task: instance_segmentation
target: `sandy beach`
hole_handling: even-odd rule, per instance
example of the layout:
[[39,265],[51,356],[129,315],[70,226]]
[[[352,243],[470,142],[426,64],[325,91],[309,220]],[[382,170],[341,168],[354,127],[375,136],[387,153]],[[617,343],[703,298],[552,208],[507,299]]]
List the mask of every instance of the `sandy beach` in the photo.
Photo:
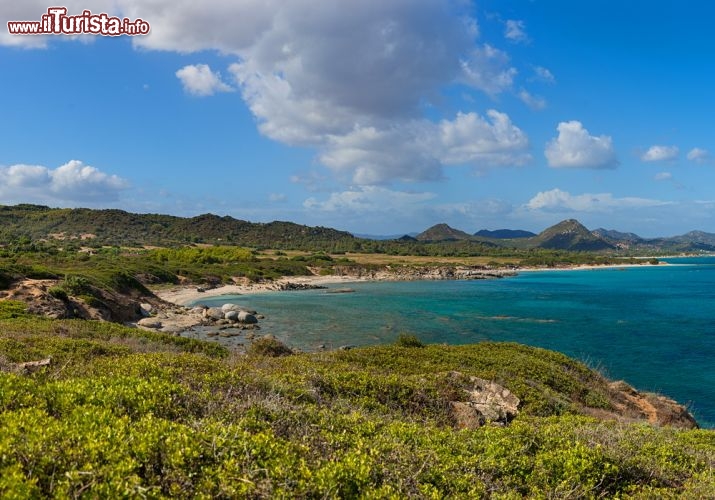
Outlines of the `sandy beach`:
[[283,285],[289,284],[319,286],[366,281],[378,281],[370,278],[351,276],[298,276],[296,277],[284,277],[270,282],[241,285],[226,285],[201,291],[198,286],[178,287],[153,291],[156,295],[164,301],[183,306],[189,305],[204,298],[215,297],[226,295],[234,295],[264,293],[273,292],[281,290]]

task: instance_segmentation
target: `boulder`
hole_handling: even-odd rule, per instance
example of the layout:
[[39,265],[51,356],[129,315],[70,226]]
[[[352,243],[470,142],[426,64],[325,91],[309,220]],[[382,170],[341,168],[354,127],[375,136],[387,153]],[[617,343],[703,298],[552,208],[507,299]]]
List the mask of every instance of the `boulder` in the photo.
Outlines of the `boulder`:
[[155,318],[143,318],[137,322],[137,325],[141,327],[153,329],[158,329],[162,328],[162,322]]
[[233,310],[227,310],[229,311],[225,311],[224,318],[229,321],[233,322],[237,322],[238,320],[239,315],[239,311]]
[[211,307],[204,310],[203,314],[205,318],[216,321],[224,318],[224,312],[219,308],[215,307]]
[[140,306],[141,315],[144,317],[149,317],[151,314],[153,310],[153,306],[151,304],[147,303],[141,303]]
[[238,313],[238,317],[237,318],[239,322],[247,324],[254,324],[258,322],[257,318],[252,314],[246,311],[242,311]]

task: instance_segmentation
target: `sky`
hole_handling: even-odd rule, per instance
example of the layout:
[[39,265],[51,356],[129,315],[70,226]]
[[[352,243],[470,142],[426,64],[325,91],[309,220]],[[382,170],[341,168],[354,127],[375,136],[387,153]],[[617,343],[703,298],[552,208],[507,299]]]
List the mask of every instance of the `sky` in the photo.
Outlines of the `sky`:
[[585,2],[550,0],[206,0],[198,3],[169,0],[65,0],[68,15],[116,16],[151,26],[148,35],[10,35],[9,21],[40,21],[55,2],[0,0],[0,204],[35,203],[58,207],[118,208],[133,212],[193,216],[208,212],[256,222],[284,220],[374,235],[401,235],[444,222],[467,232],[504,228],[538,231],[570,217],[589,227],[634,232],[644,237],[673,236],[695,229],[715,233],[715,70],[714,3],[698,1],[632,0]]

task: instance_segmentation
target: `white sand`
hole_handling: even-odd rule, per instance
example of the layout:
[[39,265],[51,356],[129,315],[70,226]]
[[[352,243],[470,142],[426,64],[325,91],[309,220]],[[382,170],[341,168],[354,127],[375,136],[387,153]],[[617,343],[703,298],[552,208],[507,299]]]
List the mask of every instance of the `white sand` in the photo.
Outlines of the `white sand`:
[[283,285],[288,283],[301,284],[308,284],[318,286],[365,281],[369,279],[350,276],[300,276],[298,277],[283,277],[268,283],[259,283],[243,285],[226,285],[199,292],[196,286],[175,288],[155,291],[154,293],[160,298],[168,302],[184,306],[204,298],[226,295],[234,295],[264,293],[276,291]]

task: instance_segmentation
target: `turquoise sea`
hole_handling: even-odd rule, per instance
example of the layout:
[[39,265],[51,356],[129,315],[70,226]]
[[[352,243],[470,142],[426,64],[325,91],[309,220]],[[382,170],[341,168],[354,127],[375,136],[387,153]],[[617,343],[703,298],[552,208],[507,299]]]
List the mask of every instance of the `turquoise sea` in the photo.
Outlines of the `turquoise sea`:
[[349,285],[356,293],[332,294],[317,290],[220,297],[202,300],[202,304],[215,305],[231,302],[254,308],[267,317],[261,321],[262,333],[272,333],[291,346],[313,351],[322,345],[332,349],[347,344],[356,346],[393,342],[400,332],[409,332],[430,343],[464,344],[486,340],[511,341],[552,349],[580,359],[613,379],[623,379],[641,390],[660,392],[690,406],[701,426],[715,428],[715,257],[664,259],[673,264],[668,266],[566,271],[524,272],[515,277],[483,281],[428,281],[355,283]]

